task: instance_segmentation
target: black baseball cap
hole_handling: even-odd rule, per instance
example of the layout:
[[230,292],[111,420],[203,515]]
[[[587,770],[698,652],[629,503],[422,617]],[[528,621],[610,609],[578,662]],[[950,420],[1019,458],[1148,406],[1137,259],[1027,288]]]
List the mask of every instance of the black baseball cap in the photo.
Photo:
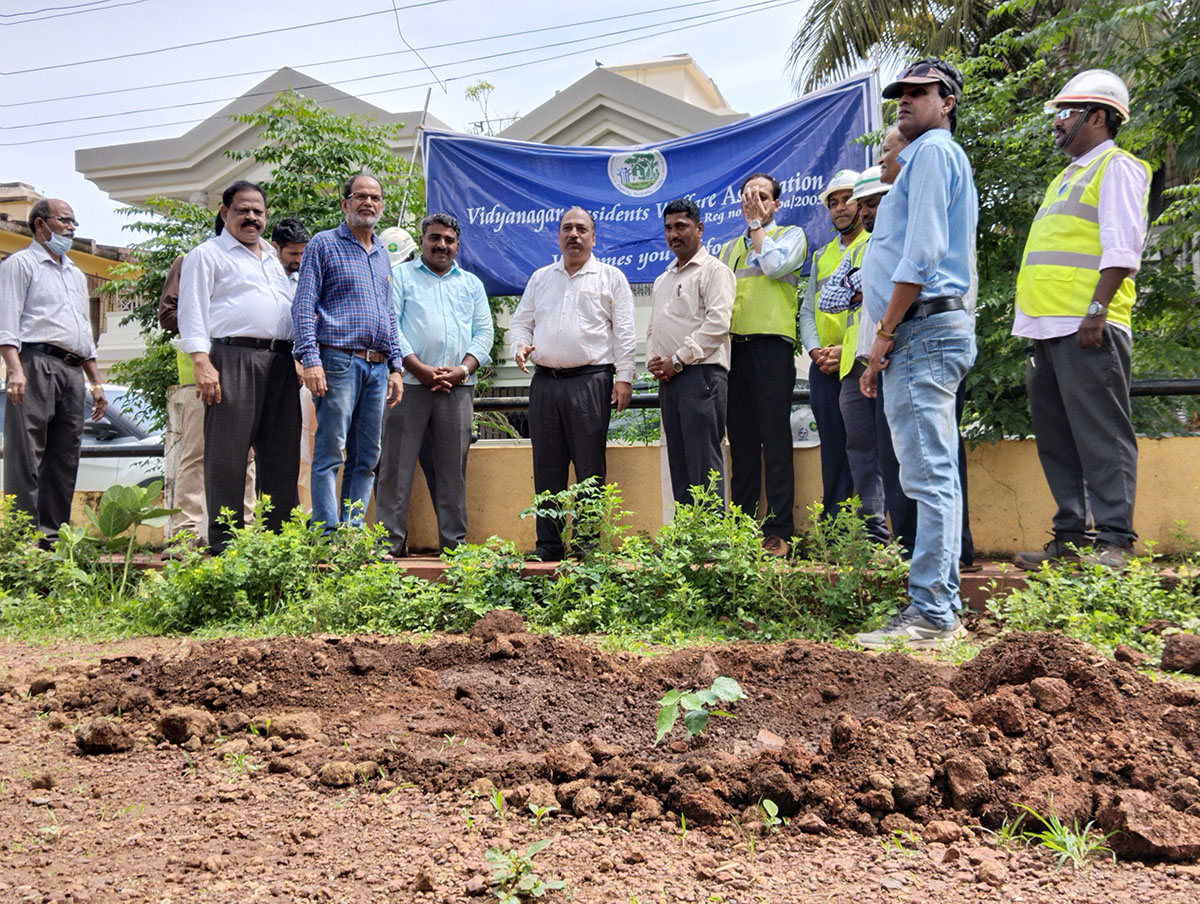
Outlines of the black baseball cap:
[[940,83],[947,86],[957,100],[961,97],[963,86],[962,76],[953,66],[939,59],[923,59],[911,64],[892,82],[883,89],[882,96],[886,99],[894,99],[900,96],[903,85],[918,85]]

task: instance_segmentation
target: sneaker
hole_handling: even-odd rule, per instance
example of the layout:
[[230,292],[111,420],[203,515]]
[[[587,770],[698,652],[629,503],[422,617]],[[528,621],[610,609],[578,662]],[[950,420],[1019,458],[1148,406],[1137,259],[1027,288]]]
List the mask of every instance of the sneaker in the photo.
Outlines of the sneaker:
[[953,628],[940,628],[924,618],[916,607],[911,604],[890,620],[886,626],[876,631],[855,635],[855,641],[866,649],[879,650],[898,645],[914,649],[931,649],[966,635],[966,630],[959,616],[955,613]]
[[[1012,562],[1021,570],[1032,571],[1039,570],[1043,563],[1049,561],[1061,561],[1078,562],[1080,558],[1079,554],[1068,546],[1067,542],[1054,537],[1049,541],[1038,551],[1026,551],[1017,553]],[[1085,540],[1072,545],[1081,547],[1087,545]]]
[[786,541],[779,537],[769,535],[764,537],[761,544],[763,549],[770,555],[778,557],[786,557],[789,552],[789,547]]
[[1089,565],[1100,565],[1115,571],[1122,571],[1134,554],[1131,546],[1120,546],[1104,541],[1097,541],[1094,545],[1091,552],[1083,556],[1082,561]]

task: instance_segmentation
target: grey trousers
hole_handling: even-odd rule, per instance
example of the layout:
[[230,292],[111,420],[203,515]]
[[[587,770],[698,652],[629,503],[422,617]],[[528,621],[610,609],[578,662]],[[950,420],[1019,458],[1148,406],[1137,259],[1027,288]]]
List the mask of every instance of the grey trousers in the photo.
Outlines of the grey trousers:
[[50,542],[57,538],[60,525],[69,521],[73,494],[76,481],[85,413],[85,381],[81,368],[39,351],[22,349],[19,356],[27,381],[24,401],[16,406],[6,395],[5,404],[4,435],[3,492],[15,496],[15,507],[29,514],[35,526]]
[[707,487],[710,471],[716,471],[719,477],[715,490],[720,499],[724,500],[724,457],[721,445],[726,425],[728,374],[720,365],[687,365],[669,380],[659,383],[660,409],[671,477],[673,497],[677,504],[691,504],[693,500],[690,490],[692,486]]
[[846,434],[846,454],[852,474],[855,491],[861,502],[859,513],[864,518],[868,535],[873,539],[885,544],[890,538],[885,518],[885,498],[883,478],[879,461],[876,427],[876,399],[866,397],[860,392],[857,368],[841,382],[839,405]]
[[1101,348],[1080,349],[1074,335],[1034,341],[1027,371],[1027,388],[1039,459],[1058,509],[1053,518],[1054,536],[1066,542],[1104,541],[1119,546],[1130,546],[1137,538],[1132,526],[1136,487],[1137,445],[1131,419],[1130,392],[1131,370],[1131,336],[1109,324],[1104,325]]
[[230,532],[217,521],[223,508],[233,512],[233,525],[244,525],[243,508],[248,450],[254,448],[258,492],[270,496],[273,508],[264,518],[265,527],[276,532],[298,504],[301,417],[298,380],[291,355],[265,350],[213,344],[209,357],[220,375],[221,403],[206,405],[204,421],[205,452],[204,469],[209,544],[214,553],[224,551]]
[[431,392],[425,385],[405,385],[400,404],[383,412],[382,448],[376,494],[376,514],[387,529],[389,542],[394,547],[403,545],[407,538],[407,526],[413,479],[420,451],[427,429],[431,435],[437,479],[433,500],[437,519],[439,549],[453,549],[465,541],[467,528],[466,469],[473,413],[473,386],[456,386],[449,392]]

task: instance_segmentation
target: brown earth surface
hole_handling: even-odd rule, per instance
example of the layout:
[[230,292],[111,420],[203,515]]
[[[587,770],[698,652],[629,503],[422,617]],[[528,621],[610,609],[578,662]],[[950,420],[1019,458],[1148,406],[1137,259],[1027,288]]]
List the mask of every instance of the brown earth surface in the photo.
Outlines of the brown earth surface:
[[[0,901],[456,901],[490,893],[484,852],[551,840],[532,860],[539,874],[568,885],[545,899],[588,902],[1031,901],[1199,901],[1200,885],[1200,688],[1150,676],[1055,634],[1007,635],[961,668],[895,653],[874,656],[800,641],[690,649],[649,656],[603,652],[583,641],[530,635],[513,614],[496,612],[465,637],[439,637],[415,644],[395,638],[149,639],[106,644],[0,645]],[[1047,814],[1051,802],[1064,823],[1096,821],[1120,859],[1059,871],[1046,849],[1000,847],[993,833],[1024,804]],[[656,701],[669,689],[707,686],[718,674],[736,678],[748,696],[689,744],[681,726],[654,747]],[[772,800],[789,823],[768,833],[754,806]],[[538,826],[530,806],[547,808]]]

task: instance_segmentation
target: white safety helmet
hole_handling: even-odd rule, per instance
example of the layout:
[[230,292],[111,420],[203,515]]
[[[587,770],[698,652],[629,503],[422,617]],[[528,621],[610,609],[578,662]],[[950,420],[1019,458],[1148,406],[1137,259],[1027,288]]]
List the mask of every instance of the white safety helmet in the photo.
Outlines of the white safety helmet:
[[1054,98],[1044,104],[1044,108],[1047,113],[1054,113],[1064,106],[1077,106],[1090,104],[1101,105],[1111,108],[1117,113],[1120,122],[1124,123],[1129,117],[1129,91],[1123,80],[1110,71],[1102,69],[1090,69],[1079,73],[1071,78]]
[[819,200],[823,206],[828,206],[828,198],[832,193],[843,190],[853,190],[855,183],[859,176],[859,172],[848,169],[843,169],[836,172],[831,178],[824,189],[818,195]]
[[863,171],[854,185],[852,199],[856,201],[869,196],[887,193],[892,186],[881,181],[882,172],[879,165],[869,167]]
[[383,230],[379,236],[386,249],[389,257],[389,261],[392,266],[409,261],[418,249],[418,245],[407,231],[397,226]]

